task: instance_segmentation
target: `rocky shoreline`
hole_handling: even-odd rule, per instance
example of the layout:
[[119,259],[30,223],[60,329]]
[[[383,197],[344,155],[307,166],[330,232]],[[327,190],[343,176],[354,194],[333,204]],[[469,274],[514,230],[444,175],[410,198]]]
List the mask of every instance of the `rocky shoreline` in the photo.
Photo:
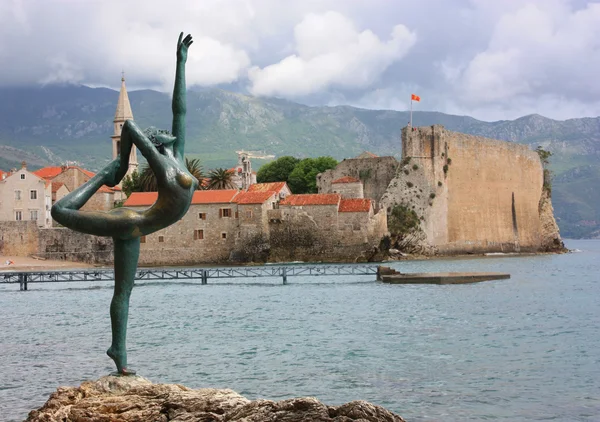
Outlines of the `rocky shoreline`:
[[329,421],[344,422],[354,421],[373,422],[406,422],[401,417],[379,406],[363,401],[354,401],[338,406],[328,406],[311,397],[294,398],[276,402],[260,399],[252,401],[229,389],[192,389],[176,384],[155,384],[140,376],[106,376],[94,381],[83,382],[80,387],[59,387],[41,408],[30,412],[26,422],[69,422],[82,421],[139,422],[189,422],[194,421],[211,422],[234,421],[257,422],[261,421],[302,422],[312,421],[323,422]]

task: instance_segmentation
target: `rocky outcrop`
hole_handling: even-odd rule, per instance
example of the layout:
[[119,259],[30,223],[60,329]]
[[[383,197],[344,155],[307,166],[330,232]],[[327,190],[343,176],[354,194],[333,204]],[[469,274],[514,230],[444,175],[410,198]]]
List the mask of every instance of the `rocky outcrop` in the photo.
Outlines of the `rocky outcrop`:
[[85,382],[79,387],[60,387],[40,409],[30,412],[26,422],[69,422],[81,421],[142,422],[151,421],[156,422],[177,421],[181,422],[202,421],[243,421],[248,422],[271,421],[293,422],[298,421],[337,421],[341,422],[358,421],[370,422],[379,421],[404,422],[402,418],[383,408],[364,401],[353,401],[340,406],[328,406],[311,397],[289,399],[276,402],[262,399],[251,401],[229,389],[191,389],[175,384],[154,384],[139,376],[118,377],[112,376],[105,376],[94,382]]
[[541,250],[545,252],[558,252],[567,251],[560,236],[559,229],[554,217],[554,210],[552,204],[550,192],[544,188],[539,203],[539,208],[541,231],[540,230],[541,240]]

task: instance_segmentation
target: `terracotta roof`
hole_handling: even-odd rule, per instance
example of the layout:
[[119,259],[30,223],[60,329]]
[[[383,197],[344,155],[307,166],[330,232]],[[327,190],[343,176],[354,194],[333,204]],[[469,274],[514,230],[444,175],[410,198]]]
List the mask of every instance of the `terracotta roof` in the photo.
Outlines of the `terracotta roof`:
[[58,182],[52,182],[52,192],[55,193],[64,185],[64,183]]
[[350,176],[346,176],[335,180],[331,182],[332,184],[345,183],[360,183],[360,180]]
[[261,204],[265,202],[275,195],[277,193],[274,191],[265,191],[253,192],[247,191],[249,192],[242,192],[235,197],[235,202],[239,204]]
[[357,156],[356,158],[375,158],[379,157],[377,155],[372,153],[368,151],[364,151],[364,152]]
[[126,200],[123,205],[127,207],[136,206],[149,206],[153,204],[157,201],[158,196],[158,192],[133,192]]
[[42,178],[47,179],[51,179],[57,176],[67,169],[78,169],[86,175],[91,178],[91,177],[95,176],[95,173],[77,166],[65,166],[67,167],[59,166],[48,166],[50,167],[45,167],[35,171],[33,173]]
[[248,192],[279,192],[286,186],[286,182],[272,182],[268,183],[261,183],[253,184],[249,187]]
[[35,171],[33,173],[40,177],[47,179],[50,179],[55,177],[61,173],[62,173],[63,169],[61,166],[52,166],[48,167],[45,167]]
[[[236,190],[203,190],[201,191],[195,191],[192,200],[191,204],[229,203],[234,202],[234,199],[239,192]],[[125,201],[124,206],[149,206],[155,203],[158,197],[158,192],[135,192],[130,195],[130,197]]]
[[290,195],[280,202],[280,205],[287,206],[321,205],[338,205],[340,201],[341,196],[338,194],[299,194],[295,195]]
[[111,188],[105,185],[102,185],[98,190],[97,192],[108,193],[114,193],[114,188]]
[[2,180],[2,176],[4,173],[1,169],[0,171],[0,180]]
[[198,204],[221,203],[228,203],[235,202],[234,199],[239,192],[239,191],[235,189],[229,190],[206,190],[196,191],[193,196],[192,204]]
[[369,212],[371,208],[371,199],[353,198],[350,199],[341,199],[338,210],[340,212]]

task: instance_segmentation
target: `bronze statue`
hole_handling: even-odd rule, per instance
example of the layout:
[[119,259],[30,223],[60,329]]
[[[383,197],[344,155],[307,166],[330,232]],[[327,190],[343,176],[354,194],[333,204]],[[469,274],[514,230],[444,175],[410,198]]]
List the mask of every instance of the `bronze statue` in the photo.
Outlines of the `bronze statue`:
[[[143,132],[132,120],[126,121],[122,129],[119,156],[86,183],[55,203],[52,209],[52,217],[62,225],[77,231],[98,236],[111,236],[114,242],[114,263],[115,281],[114,292],[110,308],[112,335],[112,343],[107,353],[115,362],[118,374],[127,375],[136,373],[127,369],[126,334],[130,298],[139,257],[140,237],[161,230],[182,218],[188,210],[199,182],[186,168],[184,160],[186,97],[185,70],[188,48],[193,43],[191,35],[184,37],[181,32],[177,47],[177,63],[172,105],[173,116],[172,133],[151,128]],[[157,179],[158,189],[158,199],[152,207],[142,212],[126,208],[116,208],[109,211],[82,211],[78,210],[104,185],[116,186],[126,174],[132,145],[136,146],[147,160]]]

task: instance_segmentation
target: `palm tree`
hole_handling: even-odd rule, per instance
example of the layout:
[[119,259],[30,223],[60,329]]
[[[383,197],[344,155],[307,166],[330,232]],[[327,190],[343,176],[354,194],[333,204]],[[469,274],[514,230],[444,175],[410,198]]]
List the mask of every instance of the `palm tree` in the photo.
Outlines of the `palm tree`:
[[233,182],[233,172],[222,168],[218,168],[213,170],[209,173],[209,180],[208,184],[207,189],[215,190],[220,189],[237,189],[237,186]]
[[189,172],[193,176],[199,181],[199,185],[197,189],[198,190],[204,189],[203,185],[203,181],[205,177],[199,158],[195,158],[191,159],[187,157],[185,159],[186,167]]
[[[134,185],[130,191],[137,192],[154,192],[158,190],[158,187],[155,175],[149,166],[145,164],[142,168],[137,178],[132,178],[131,183]],[[200,162],[198,158],[191,159],[187,157],[185,159],[186,167],[188,170],[199,182],[197,190],[203,189],[202,182],[205,177]]]

